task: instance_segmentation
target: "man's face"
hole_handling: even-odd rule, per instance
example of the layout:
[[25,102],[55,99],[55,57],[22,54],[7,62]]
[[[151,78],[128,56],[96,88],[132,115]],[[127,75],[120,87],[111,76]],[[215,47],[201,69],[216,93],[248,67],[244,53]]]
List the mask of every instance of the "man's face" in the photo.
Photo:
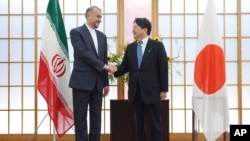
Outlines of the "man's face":
[[134,36],[135,40],[142,40],[146,35],[146,28],[142,28],[135,23],[134,22],[132,32]]
[[91,27],[94,28],[98,28],[100,23],[101,23],[102,15],[101,11],[96,8],[94,9],[93,10],[93,11],[89,13],[88,17],[88,21],[89,21]]

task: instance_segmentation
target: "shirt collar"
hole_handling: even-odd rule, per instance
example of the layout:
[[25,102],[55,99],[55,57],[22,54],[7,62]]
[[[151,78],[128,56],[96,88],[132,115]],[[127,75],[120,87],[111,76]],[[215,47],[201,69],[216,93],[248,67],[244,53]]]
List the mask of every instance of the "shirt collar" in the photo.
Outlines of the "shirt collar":
[[140,41],[142,41],[142,45],[145,46],[147,43],[149,39],[148,35],[146,38],[145,36],[145,38]]
[[87,24],[85,24],[90,32],[92,32],[96,30],[92,28]]

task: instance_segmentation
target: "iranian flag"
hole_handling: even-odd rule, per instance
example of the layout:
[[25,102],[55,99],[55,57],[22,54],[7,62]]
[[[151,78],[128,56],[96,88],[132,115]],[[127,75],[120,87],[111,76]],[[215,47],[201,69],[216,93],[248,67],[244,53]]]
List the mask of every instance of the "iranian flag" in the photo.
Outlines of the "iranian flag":
[[201,24],[200,32],[198,40],[197,55],[195,62],[194,75],[194,86],[192,100],[192,104],[194,112],[201,124],[202,129],[205,136],[208,141],[214,141],[223,133],[228,130],[229,124],[229,114],[226,84],[225,63],[223,46],[222,42],[222,38],[219,32],[216,9],[213,0],[208,0],[208,1],[202,25]]
[[69,59],[67,41],[64,25],[58,0],[49,0],[46,15],[44,26],[42,41],[42,45],[40,53],[39,71],[38,78],[38,89],[41,94],[47,102],[48,109],[48,113],[50,117],[53,122],[58,136],[60,137],[64,135],[74,124],[73,117],[72,91],[68,86],[70,71]]

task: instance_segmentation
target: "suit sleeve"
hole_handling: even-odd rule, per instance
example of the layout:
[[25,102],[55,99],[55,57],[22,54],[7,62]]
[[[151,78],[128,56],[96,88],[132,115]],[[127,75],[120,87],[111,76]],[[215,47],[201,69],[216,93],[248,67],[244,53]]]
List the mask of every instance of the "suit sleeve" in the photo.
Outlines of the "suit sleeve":
[[123,75],[127,72],[128,72],[128,48],[130,47],[127,47],[127,48],[124,55],[121,65],[117,67],[117,72],[114,73],[114,75],[116,78]]
[[90,51],[87,46],[86,40],[83,39],[80,33],[80,32],[75,29],[72,29],[70,32],[70,37],[72,45],[74,49],[74,56],[77,56],[86,63],[91,66],[95,69],[101,72],[102,70],[103,72],[103,68],[105,64],[105,63],[93,55],[93,52]]
[[167,54],[165,50],[164,46],[162,42],[159,42],[160,47],[158,55],[158,63],[160,79],[160,83],[161,91],[164,92],[168,92],[168,65]]
[[[105,47],[104,52],[104,62],[105,64],[103,66],[108,63],[108,55],[107,44],[106,40],[107,41],[105,36],[105,45],[104,49]],[[109,86],[109,81],[108,72],[106,71],[102,68],[103,69],[102,73],[104,73],[104,86]]]

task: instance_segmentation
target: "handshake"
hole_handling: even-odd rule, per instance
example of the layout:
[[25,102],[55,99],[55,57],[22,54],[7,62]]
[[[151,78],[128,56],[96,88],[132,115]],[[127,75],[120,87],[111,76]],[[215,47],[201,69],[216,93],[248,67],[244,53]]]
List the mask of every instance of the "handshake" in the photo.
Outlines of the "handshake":
[[117,67],[113,64],[107,64],[109,65],[105,65],[104,68],[104,69],[110,73],[112,73],[112,74],[116,72],[117,71]]

